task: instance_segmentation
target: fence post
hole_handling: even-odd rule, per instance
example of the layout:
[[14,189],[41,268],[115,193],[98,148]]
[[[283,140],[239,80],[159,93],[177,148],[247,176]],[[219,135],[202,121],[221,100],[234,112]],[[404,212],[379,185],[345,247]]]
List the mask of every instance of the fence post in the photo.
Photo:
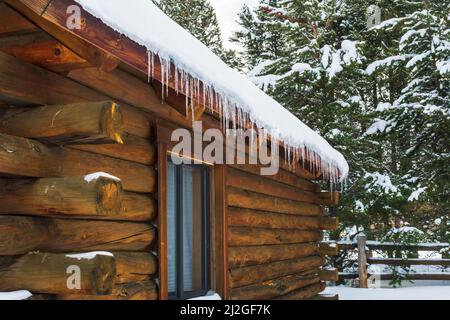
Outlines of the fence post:
[[366,241],[367,239],[365,234],[362,233],[357,236],[358,256],[359,281],[359,287],[362,288],[368,288],[368,284],[367,282],[368,278],[367,271],[367,266],[366,245]]

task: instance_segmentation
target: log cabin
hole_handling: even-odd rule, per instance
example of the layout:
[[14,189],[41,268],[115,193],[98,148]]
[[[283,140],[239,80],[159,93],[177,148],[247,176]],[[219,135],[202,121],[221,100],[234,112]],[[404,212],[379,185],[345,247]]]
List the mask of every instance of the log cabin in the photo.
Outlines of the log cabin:
[[[325,255],[335,255],[338,249],[322,243],[322,231],[336,228],[338,221],[332,214],[339,201],[339,192],[321,190],[323,185],[336,185],[347,175],[348,166],[344,158],[323,139],[237,72],[231,69],[197,40],[166,16],[149,0],[0,0],[0,293],[28,289],[33,299],[96,300],[146,300],[187,299],[215,293],[223,299],[320,299],[326,281],[335,278],[335,271],[324,269]],[[256,132],[256,138],[244,140],[244,148],[227,153],[233,147],[227,137],[229,129]],[[261,175],[268,163],[250,161],[251,153],[264,147],[278,166],[275,174]],[[200,155],[194,138],[192,152],[177,148],[179,141],[172,138],[180,129],[200,138]],[[201,139],[209,129],[222,149],[215,149],[215,159],[227,157],[226,161],[206,161],[202,154],[211,139]]]

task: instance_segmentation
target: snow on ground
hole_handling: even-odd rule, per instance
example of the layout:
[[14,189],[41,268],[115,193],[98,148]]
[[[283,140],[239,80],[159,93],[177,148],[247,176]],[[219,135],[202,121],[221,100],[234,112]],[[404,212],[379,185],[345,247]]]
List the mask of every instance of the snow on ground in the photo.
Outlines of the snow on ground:
[[0,292],[0,301],[3,300],[24,300],[29,298],[33,295],[28,291],[24,290],[19,290],[21,291],[7,292]]
[[339,300],[450,300],[450,286],[415,287],[388,289],[363,289],[340,286],[338,287],[329,287],[322,293],[327,294],[339,294]]
[[200,88],[199,80],[203,83],[204,94],[203,98],[205,105],[212,105],[214,92],[218,95],[223,117],[227,119],[247,119],[241,114],[236,114],[238,111],[249,117],[251,122],[264,129],[277,141],[282,141],[294,151],[301,153],[305,147],[312,153],[312,158],[325,169],[326,178],[336,179],[339,171],[341,177],[346,177],[349,169],[348,164],[342,154],[329,145],[327,141],[307,126],[295,116],[256,86],[246,77],[228,66],[203,44],[184,29],[164,14],[152,1],[146,0],[125,1],[121,0],[75,0],[88,12],[100,19],[111,28],[144,46],[148,49],[150,59],[149,68],[149,77],[153,74],[154,59],[159,59],[162,66],[162,83],[167,83],[172,62],[176,76],[181,77],[181,84],[185,83],[184,92],[193,97]]
[[198,297],[190,299],[188,300],[198,300],[202,301],[211,300],[222,300],[222,298],[217,293],[213,292],[209,292],[204,296]]

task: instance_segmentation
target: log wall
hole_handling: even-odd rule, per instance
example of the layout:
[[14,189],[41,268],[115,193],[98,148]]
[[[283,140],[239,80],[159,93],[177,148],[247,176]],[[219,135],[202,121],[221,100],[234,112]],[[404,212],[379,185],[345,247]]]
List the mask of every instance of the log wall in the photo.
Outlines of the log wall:
[[[116,94],[106,89],[101,92],[88,85],[83,85],[67,76],[68,70],[93,67],[58,42],[41,31],[5,5],[0,3],[0,82],[0,194],[0,291],[28,290],[41,299],[158,300],[158,288],[156,283],[158,264],[154,248],[158,240],[155,225],[158,210],[157,201],[156,151],[153,118],[143,105],[130,105],[117,99]],[[68,269],[71,265],[80,266],[82,277],[80,290],[67,287]],[[113,257],[101,255],[91,259],[70,258],[71,254],[87,253],[98,251],[113,253]],[[54,52],[54,46],[61,49],[62,56],[57,59],[45,59],[46,63],[42,65],[43,57]],[[109,174],[96,179],[85,177],[98,172]],[[155,94],[147,106],[157,102]]]
[[309,299],[323,290],[323,283],[320,277],[320,269],[326,263],[319,250],[322,238],[321,223],[324,212],[320,188],[301,174],[288,171],[282,168],[277,175],[268,177],[261,176],[258,169],[253,166],[240,165],[227,168],[228,240],[229,279],[231,290],[231,299]]

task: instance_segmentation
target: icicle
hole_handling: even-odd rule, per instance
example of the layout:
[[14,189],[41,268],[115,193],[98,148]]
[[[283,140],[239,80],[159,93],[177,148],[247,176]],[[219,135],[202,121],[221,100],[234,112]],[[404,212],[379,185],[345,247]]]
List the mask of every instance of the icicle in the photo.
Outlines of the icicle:
[[191,104],[190,109],[191,107],[191,115],[193,123],[195,120],[194,112],[195,102],[195,79],[191,79],[189,82],[189,84],[190,90],[189,88],[190,94],[190,98]]
[[152,68],[151,63],[151,52],[149,51],[147,51],[148,66],[146,67],[148,68],[147,73],[148,78],[147,80],[149,84],[151,81],[151,72]]
[[188,87],[189,76],[185,74],[184,79],[185,79],[184,84],[185,88],[184,88],[186,107],[185,105],[186,111],[186,115],[188,114],[189,110],[189,85]]
[[206,104],[206,89],[204,85],[203,86],[203,106],[206,110],[207,107]]
[[152,63],[151,61],[152,66],[152,70],[151,72],[153,80],[155,77],[155,56],[153,52],[151,54]]
[[166,79],[166,97],[170,96],[169,95],[170,78],[171,74],[171,61],[169,60],[167,60],[167,64],[166,68],[167,72]]
[[198,79],[196,79],[197,95],[197,104],[200,105],[200,83]]
[[162,92],[162,99],[164,102],[164,92],[165,78],[164,80],[165,73],[164,58],[163,60],[160,56],[159,58],[161,67],[161,76]]

